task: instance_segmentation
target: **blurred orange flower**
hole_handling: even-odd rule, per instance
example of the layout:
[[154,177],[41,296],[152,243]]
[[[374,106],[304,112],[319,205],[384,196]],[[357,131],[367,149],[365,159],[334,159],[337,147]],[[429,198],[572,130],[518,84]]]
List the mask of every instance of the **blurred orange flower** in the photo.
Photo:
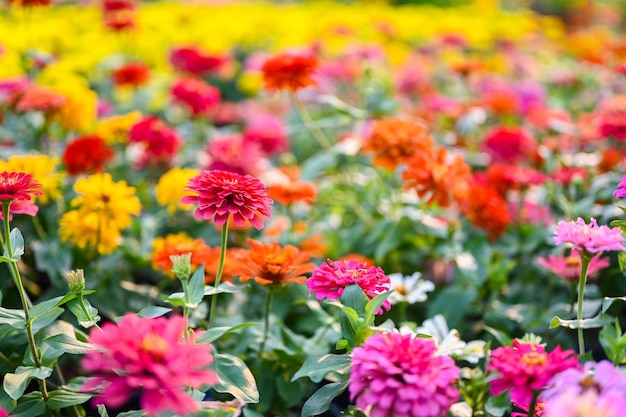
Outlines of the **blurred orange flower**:
[[322,258],[326,257],[328,253],[328,246],[324,240],[324,235],[320,233],[315,233],[304,239],[300,241],[298,245],[299,249],[308,253],[313,257]]
[[113,83],[117,86],[128,86],[137,87],[146,84],[150,77],[150,67],[143,63],[138,62],[134,63],[130,63],[114,70],[111,75]]
[[32,111],[39,111],[47,113],[53,112],[61,108],[66,103],[66,98],[61,94],[50,88],[36,85],[32,85],[20,95],[15,104],[15,111],[22,113]]
[[302,252],[297,248],[291,245],[281,247],[277,242],[265,243],[249,238],[250,250],[240,250],[234,255],[237,262],[233,269],[233,275],[239,275],[242,282],[253,280],[262,285],[278,285],[288,283],[303,283],[307,278],[305,274],[312,272],[315,264],[309,262],[310,254],[306,252]]
[[466,215],[471,222],[476,226],[486,231],[489,239],[493,241],[503,234],[511,221],[510,218],[506,201],[495,189],[486,185],[475,182],[471,184],[471,194],[465,200],[461,202],[461,212]]
[[318,59],[314,55],[290,53],[283,53],[269,57],[262,66],[263,79],[265,88],[270,91],[283,90],[287,89],[291,91],[296,91],[304,87],[318,85],[313,76],[319,65]]
[[291,181],[274,184],[268,187],[268,196],[274,200],[284,205],[289,205],[299,201],[307,204],[311,204],[315,201],[317,194],[317,189],[314,184],[306,181],[298,180],[291,180]]
[[387,118],[375,122],[372,128],[372,132],[366,142],[362,150],[374,153],[373,164],[393,171],[399,165],[405,163],[414,155],[418,153],[432,153],[433,140],[428,134],[428,129],[426,125],[420,122],[416,122],[394,118]]

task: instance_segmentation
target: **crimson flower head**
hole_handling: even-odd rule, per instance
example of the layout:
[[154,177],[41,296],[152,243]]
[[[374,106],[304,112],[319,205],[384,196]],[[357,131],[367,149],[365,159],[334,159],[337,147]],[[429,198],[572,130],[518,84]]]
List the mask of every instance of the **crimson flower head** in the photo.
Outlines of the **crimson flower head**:
[[177,132],[165,122],[156,116],[147,116],[132,126],[129,132],[129,143],[138,143],[143,145],[143,154],[138,165],[143,166],[151,163],[153,164],[168,163],[175,155],[182,145],[182,141]]
[[74,175],[102,172],[105,166],[114,156],[114,152],[101,137],[94,135],[84,135],[76,138],[66,146],[62,158],[64,164],[69,174]]
[[271,57],[266,60],[262,67],[263,80],[265,88],[270,91],[283,90],[287,89],[291,91],[296,91],[302,88],[318,85],[313,76],[319,65],[318,59],[314,55],[290,53],[283,53]]
[[431,339],[415,338],[411,334],[389,333],[379,333],[369,337],[363,345],[355,348],[352,355],[352,366],[349,382],[350,397],[361,411],[370,410],[369,416],[422,417],[445,417],[449,409],[460,396],[455,384],[460,375],[460,370],[450,357],[438,354],[436,345]]
[[171,51],[169,58],[171,64],[177,71],[200,76],[209,74],[218,71],[222,66],[228,62],[229,58],[226,56],[210,54],[196,46],[184,46],[176,48]]
[[205,115],[217,106],[220,101],[220,90],[212,86],[201,79],[192,77],[185,77],[176,81],[172,87],[171,92],[174,101],[183,105],[188,108],[193,116]]
[[190,179],[188,183],[187,189],[196,194],[182,198],[180,203],[189,204],[199,204],[194,213],[195,217],[200,220],[211,220],[218,226],[225,224],[231,214],[235,226],[242,227],[249,223],[258,230],[263,229],[263,221],[271,217],[271,205],[274,201],[268,197],[265,185],[257,178],[250,175],[243,175],[232,172],[217,170],[204,170],[197,176]]
[[130,63],[118,68],[112,72],[112,79],[115,85],[122,86],[131,86],[136,87],[145,84],[149,80],[150,74],[150,67],[143,63],[138,62],[134,63]]
[[596,253],[606,251],[625,251],[626,247],[624,246],[622,233],[619,228],[611,228],[605,225],[599,226],[595,218],[591,218],[590,224],[586,224],[584,220],[580,217],[575,221],[566,222],[560,220],[554,233],[554,240],[555,244],[569,243],[573,245],[573,249],[582,253]]
[[520,127],[516,126],[496,126],[487,133],[482,146],[484,151],[488,153],[494,162],[515,163],[522,161],[533,156],[537,149],[537,145],[534,138],[527,131]]
[[5,172],[0,172],[0,201],[3,202],[24,201],[29,200],[34,196],[43,194],[41,190],[42,186],[32,175],[21,172]]
[[199,410],[198,404],[185,391],[187,387],[199,388],[203,385],[211,385],[217,383],[217,375],[207,367],[213,362],[211,346],[207,344],[195,344],[192,337],[184,338],[186,331],[185,321],[182,316],[150,318],[127,314],[117,323],[109,322],[90,334],[89,340],[97,349],[88,352],[82,360],[82,367],[93,374],[83,387],[88,390],[101,389],[100,395],[94,400],[97,404],[103,403],[111,407],[121,407],[135,392],[140,392],[140,406],[148,415],[153,417],[164,412],[173,412],[179,415],[188,415]]
[[535,343],[521,342],[515,339],[512,346],[499,347],[492,352],[487,370],[496,372],[499,376],[492,380],[491,391],[492,395],[498,395],[503,392],[510,389],[510,397],[513,402],[519,404],[530,404],[535,391],[544,389],[555,375],[567,369],[580,367],[576,354],[573,350],[562,351],[559,345],[551,352],[547,352],[542,345]]
[[[314,270],[312,276],[308,279],[306,284],[311,293],[315,293],[317,300],[327,299],[339,299],[347,286],[351,284],[357,284],[363,291],[370,300],[382,293],[390,290],[391,284],[390,278],[385,274],[381,267],[373,266],[367,266],[366,263],[351,259],[334,261],[329,259]],[[382,306],[387,310],[391,308],[390,300],[385,300]],[[379,309],[379,313],[382,313],[382,309]]]

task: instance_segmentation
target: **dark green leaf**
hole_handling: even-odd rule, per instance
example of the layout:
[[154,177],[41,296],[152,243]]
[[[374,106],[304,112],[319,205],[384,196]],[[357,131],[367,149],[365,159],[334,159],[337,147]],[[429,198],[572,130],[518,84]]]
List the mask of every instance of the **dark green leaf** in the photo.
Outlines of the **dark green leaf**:
[[141,317],[145,317],[154,318],[162,316],[172,311],[172,309],[164,307],[156,306],[151,306],[144,308],[137,312],[137,315]]
[[237,293],[242,292],[243,286],[239,286],[228,282],[222,282],[217,288],[210,286],[206,286],[204,291],[204,295],[213,295],[221,293]]
[[97,411],[98,411],[100,417],[109,417],[108,413],[105,406],[103,404],[99,404],[97,407]]
[[365,316],[365,307],[368,301],[367,297],[361,288],[361,287],[355,284],[351,284],[346,287],[343,292],[340,299],[342,304],[347,307],[352,308],[360,316]]
[[60,307],[54,307],[54,308],[47,311],[47,312],[37,316],[33,322],[33,330],[35,333],[39,330],[48,326],[54,322],[64,311],[64,309]]
[[626,297],[604,297],[603,301],[602,302],[602,307],[601,312],[604,313],[612,306],[614,302],[619,301],[626,302]]
[[65,296],[61,296],[48,300],[39,303],[33,306],[30,310],[30,316],[35,319],[46,314],[55,308],[60,306],[76,297],[75,293],[70,293]]
[[204,296],[204,284],[205,280],[204,267],[204,263],[199,267],[198,267],[189,280],[186,286],[185,298],[186,302],[186,306],[189,308],[195,308],[201,303]]
[[323,413],[329,409],[333,399],[340,395],[348,387],[348,381],[342,381],[340,382],[334,382],[323,386],[310,397],[305,403],[301,411],[301,417],[305,417],[316,416]]
[[46,344],[47,343],[55,348],[67,353],[74,354],[83,354],[88,352],[94,349],[94,346],[88,343],[82,342],[66,334],[58,334],[45,339]]
[[212,343],[224,335],[231,332],[245,328],[253,326],[259,326],[259,323],[247,322],[231,327],[215,327],[202,332],[200,336],[196,338],[196,343]]
[[14,328],[19,329],[25,329],[26,325],[25,317],[23,310],[19,309],[9,309],[0,307],[0,324],[6,324]]
[[365,309],[366,313],[365,322],[368,326],[374,324],[374,316],[385,301],[390,296],[393,291],[389,291],[381,293],[367,303]]
[[247,403],[257,403],[259,400],[259,394],[254,377],[244,362],[238,357],[226,354],[215,354],[214,367],[218,376],[218,384],[213,387],[216,391],[223,393],[228,393],[241,400]]
[[433,317],[438,314],[442,314],[445,318],[450,328],[456,328],[474,300],[477,298],[477,290],[472,287],[465,288],[460,286],[450,286],[441,291],[435,298],[428,311],[428,317]]
[[85,328],[89,328],[97,324],[101,317],[98,314],[98,310],[91,305],[86,299],[83,299],[84,306],[87,310],[86,313],[82,307],[80,300],[76,299],[68,301],[67,306],[77,319],[79,325]]
[[346,373],[350,368],[350,357],[346,354],[328,354],[320,356],[313,356],[307,357],[303,365],[294,375],[290,381],[294,381],[300,378],[307,377],[316,383],[321,382],[328,373],[333,372],[340,374]]
[[50,376],[52,372],[52,368],[43,367],[23,366],[19,366],[15,369],[15,373],[7,373],[4,378],[3,387],[6,393],[13,399],[17,400],[22,396],[29,382],[33,378],[42,379],[42,380]]
[[58,409],[72,406],[85,403],[87,401],[92,398],[93,394],[90,394],[72,391],[67,390],[62,387],[53,391],[49,394],[49,398],[47,402],[48,408],[54,410]]
[[46,404],[43,400],[41,392],[32,392],[25,395],[19,399],[18,404],[15,410],[11,413],[11,417],[40,417],[45,415],[47,409]]

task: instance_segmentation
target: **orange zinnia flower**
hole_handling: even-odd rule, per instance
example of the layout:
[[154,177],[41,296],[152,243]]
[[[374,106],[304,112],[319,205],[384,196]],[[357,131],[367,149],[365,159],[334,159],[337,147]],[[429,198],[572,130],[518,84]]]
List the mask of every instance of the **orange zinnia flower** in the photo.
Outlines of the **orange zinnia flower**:
[[113,71],[111,75],[114,84],[118,86],[128,86],[137,87],[147,83],[150,77],[150,67],[142,62],[137,62],[127,64]]
[[475,226],[480,228],[486,231],[490,240],[494,240],[503,234],[510,222],[510,217],[505,199],[493,188],[486,185],[473,182],[471,185],[471,195],[461,203],[461,210]]
[[471,171],[469,166],[465,163],[460,155],[450,158],[446,149],[439,149],[436,154],[425,152],[416,153],[407,163],[407,167],[402,176],[405,183],[405,189],[414,188],[420,198],[427,198],[426,203],[431,204],[435,203],[443,207],[448,207],[451,202],[451,197],[456,200],[463,199],[468,189],[468,181]]
[[427,133],[427,126],[420,122],[415,122],[399,119],[393,119],[389,118],[376,121],[373,126],[371,134],[364,145],[363,150],[375,153],[373,160],[374,165],[377,165],[386,169],[393,170],[399,165],[407,162],[414,154],[427,152],[432,154],[433,140]]
[[306,181],[298,180],[293,180],[288,182],[275,184],[268,187],[268,197],[284,205],[289,205],[299,201],[307,204],[311,204],[315,201],[317,194],[317,190],[314,184]]
[[310,258],[309,253],[299,251],[296,247],[289,245],[282,247],[276,242],[268,243],[264,243],[248,238],[251,250],[241,250],[235,256],[238,263],[233,269],[233,275],[239,275],[242,282],[253,280],[262,285],[278,285],[292,282],[295,283],[303,283],[307,278],[305,274],[312,272],[315,266],[312,262],[307,262]]
[[271,91],[287,89],[291,91],[296,91],[305,87],[317,85],[313,75],[319,64],[318,59],[312,55],[289,53],[283,53],[271,57],[267,59],[262,67],[263,80],[265,88]]
[[32,85],[19,96],[15,105],[15,110],[18,112],[23,113],[31,111],[39,111],[47,113],[51,113],[61,108],[66,103],[66,98],[61,94],[50,88],[36,85]]

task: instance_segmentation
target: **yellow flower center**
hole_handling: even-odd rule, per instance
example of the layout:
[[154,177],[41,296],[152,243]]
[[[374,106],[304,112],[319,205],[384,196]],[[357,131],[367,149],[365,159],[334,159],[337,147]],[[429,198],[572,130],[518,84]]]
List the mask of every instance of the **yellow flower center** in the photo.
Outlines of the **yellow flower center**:
[[534,352],[530,352],[525,354],[522,356],[522,362],[527,365],[532,366],[536,366],[545,364],[547,360],[547,355],[544,353]]
[[150,354],[157,360],[162,360],[167,352],[168,348],[168,344],[164,339],[159,336],[155,334],[149,334],[142,340],[141,345],[141,349]]
[[407,293],[407,289],[404,283],[400,283],[395,286],[395,288],[396,292],[401,295],[406,296],[408,292]]

